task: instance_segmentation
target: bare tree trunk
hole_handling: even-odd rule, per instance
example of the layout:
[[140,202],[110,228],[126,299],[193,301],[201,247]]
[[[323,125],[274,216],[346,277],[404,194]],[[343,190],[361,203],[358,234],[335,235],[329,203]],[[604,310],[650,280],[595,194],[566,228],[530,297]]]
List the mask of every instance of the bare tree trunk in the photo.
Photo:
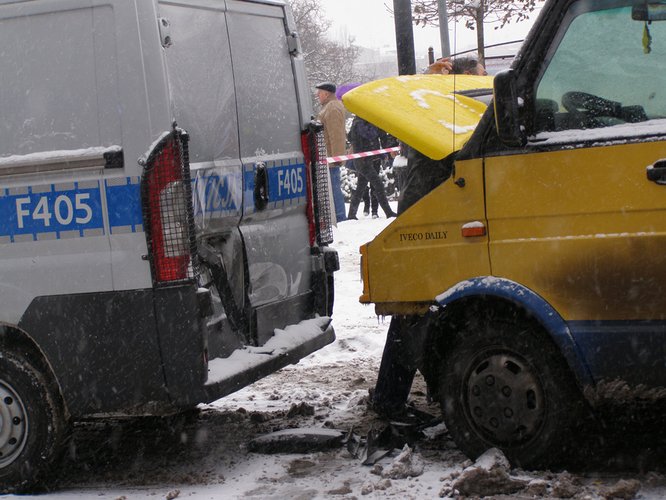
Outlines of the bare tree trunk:
[[475,17],[477,37],[477,45],[478,49],[479,63],[485,66],[485,49],[484,26],[484,20],[485,6],[483,0],[479,1],[479,7],[477,7]]

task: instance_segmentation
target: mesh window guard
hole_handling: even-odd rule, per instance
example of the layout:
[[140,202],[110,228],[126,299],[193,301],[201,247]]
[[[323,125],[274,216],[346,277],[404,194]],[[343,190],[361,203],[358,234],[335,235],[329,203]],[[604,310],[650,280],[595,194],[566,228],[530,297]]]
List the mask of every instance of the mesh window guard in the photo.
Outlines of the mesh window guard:
[[317,207],[319,229],[318,234],[318,243],[325,245],[333,242],[332,218],[331,203],[329,187],[329,171],[326,159],[327,155],[324,135],[322,128],[314,133],[317,152],[317,161],[313,165],[313,172],[315,195],[315,199]]
[[141,162],[144,168],[142,179],[142,205],[152,273],[155,284],[170,284],[174,282],[191,280],[197,277],[198,272],[189,162],[187,133],[175,127],[172,132],[164,134],[156,143]]

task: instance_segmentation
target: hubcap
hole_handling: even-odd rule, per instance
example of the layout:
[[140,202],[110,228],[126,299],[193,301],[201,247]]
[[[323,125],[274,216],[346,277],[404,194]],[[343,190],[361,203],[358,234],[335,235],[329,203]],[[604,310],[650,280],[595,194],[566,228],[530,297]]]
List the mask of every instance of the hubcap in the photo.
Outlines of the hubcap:
[[28,431],[28,425],[27,416],[24,405],[17,393],[10,385],[3,381],[0,381],[0,468],[5,467],[12,463],[24,448]]
[[469,419],[479,434],[489,441],[499,446],[508,446],[515,445],[528,441],[538,433],[544,420],[545,406],[543,390],[539,379],[529,363],[517,354],[505,351],[483,353],[471,364],[467,379],[465,408]]

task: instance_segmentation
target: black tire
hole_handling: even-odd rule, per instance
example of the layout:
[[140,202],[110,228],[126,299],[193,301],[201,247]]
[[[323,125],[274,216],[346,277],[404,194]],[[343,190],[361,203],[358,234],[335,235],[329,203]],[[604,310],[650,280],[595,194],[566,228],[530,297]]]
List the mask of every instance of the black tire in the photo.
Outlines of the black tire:
[[538,325],[528,321],[487,316],[480,319],[478,313],[475,318],[468,318],[456,333],[455,341],[444,354],[444,368],[440,381],[440,402],[447,427],[456,443],[465,454],[474,459],[491,447],[500,448],[513,464],[525,468],[534,468],[559,465],[563,456],[571,449],[572,430],[585,414],[583,400],[570,372],[557,350]]
[[5,493],[25,492],[35,488],[42,489],[47,486],[48,473],[62,451],[67,426],[60,397],[55,387],[25,356],[14,352],[3,351],[0,356],[0,492]]

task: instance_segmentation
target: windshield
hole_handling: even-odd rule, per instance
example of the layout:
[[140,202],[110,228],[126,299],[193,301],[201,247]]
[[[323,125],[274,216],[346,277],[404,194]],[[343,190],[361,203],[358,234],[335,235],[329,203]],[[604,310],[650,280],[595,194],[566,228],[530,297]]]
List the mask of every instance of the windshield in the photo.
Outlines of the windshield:
[[582,2],[568,13],[569,22],[564,21],[559,43],[546,60],[546,66],[536,90],[538,119],[535,132],[581,129],[597,129],[617,126],[628,123],[650,125],[646,122],[666,118],[666,74],[662,69],[666,56],[666,22],[650,22],[632,20],[632,9],[630,5],[592,10],[603,2]]

